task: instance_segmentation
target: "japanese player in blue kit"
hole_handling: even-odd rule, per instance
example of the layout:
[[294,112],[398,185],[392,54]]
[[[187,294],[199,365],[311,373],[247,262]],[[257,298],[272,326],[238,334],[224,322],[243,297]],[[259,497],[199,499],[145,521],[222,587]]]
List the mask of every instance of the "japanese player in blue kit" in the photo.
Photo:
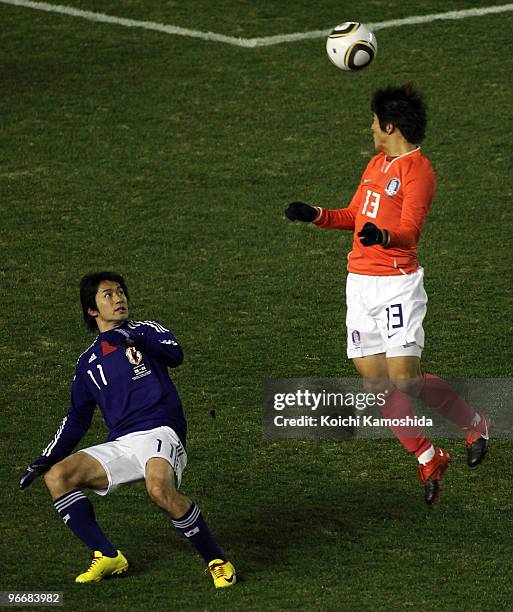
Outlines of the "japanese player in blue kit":
[[[81,490],[87,488],[102,496],[114,491],[118,486],[145,479],[147,491],[152,501],[168,515],[172,523],[194,546],[205,561],[217,588],[232,586],[236,581],[235,569],[215,542],[197,505],[178,491],[187,461],[186,444],[186,423],[179,396],[167,369],[177,367],[183,362],[183,352],[174,335],[160,324],[152,321],[132,321],[128,319],[128,291],[124,278],[115,272],[99,272],[84,276],[80,283],[80,298],[85,322],[90,329],[99,333],[92,345],[79,357],[71,389],[71,405],[53,439],[38,458],[27,467],[20,480],[20,488],[24,489],[38,476],[43,475],[55,507],[67,527],[92,551],[91,566],[76,578],[78,583],[96,582],[106,577],[123,573],[128,569],[128,560],[109,540],[96,521],[92,504]],[[109,432],[107,442],[72,452],[89,428],[96,404],[100,408]]]

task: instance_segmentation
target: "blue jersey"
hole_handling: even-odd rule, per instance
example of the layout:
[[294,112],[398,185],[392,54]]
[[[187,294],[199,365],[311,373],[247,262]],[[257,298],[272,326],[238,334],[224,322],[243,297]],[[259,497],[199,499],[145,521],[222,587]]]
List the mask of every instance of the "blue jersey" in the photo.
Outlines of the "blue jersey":
[[135,345],[128,348],[120,344],[121,333],[111,330],[99,334],[92,345],[79,357],[71,390],[71,405],[52,441],[43,452],[40,460],[52,465],[70,454],[89,428],[96,404],[100,409],[109,431],[107,442],[130,433],[147,430],[161,426],[169,426],[175,431],[184,445],[186,441],[186,423],[179,395],[169,375],[168,368],[177,367],[183,362],[183,352],[174,335],[158,323],[150,321],[127,321],[119,328],[128,332]]

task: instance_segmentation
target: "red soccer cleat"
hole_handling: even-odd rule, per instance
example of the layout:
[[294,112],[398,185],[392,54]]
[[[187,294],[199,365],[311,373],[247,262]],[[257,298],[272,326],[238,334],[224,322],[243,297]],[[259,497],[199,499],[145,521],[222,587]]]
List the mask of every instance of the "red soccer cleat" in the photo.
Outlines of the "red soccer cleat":
[[483,413],[478,413],[481,418],[480,422],[476,425],[472,425],[465,429],[467,453],[467,463],[469,467],[474,468],[482,462],[489,448],[489,431],[492,427],[493,424],[490,416]]
[[424,482],[425,494],[425,500],[426,504],[431,505],[437,500],[442,490],[443,482],[443,475],[452,459],[447,452],[439,448],[435,448],[435,456],[425,465],[419,464],[419,478]]

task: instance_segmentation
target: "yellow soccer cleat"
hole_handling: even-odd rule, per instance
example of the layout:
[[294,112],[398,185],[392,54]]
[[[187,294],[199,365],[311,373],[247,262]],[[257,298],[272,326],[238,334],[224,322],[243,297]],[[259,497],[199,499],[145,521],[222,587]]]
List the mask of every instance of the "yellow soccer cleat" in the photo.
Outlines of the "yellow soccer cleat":
[[90,567],[87,571],[77,576],[75,581],[78,583],[98,582],[107,577],[121,574],[128,569],[128,561],[118,549],[117,556],[113,558],[104,556],[98,551],[94,551]]
[[212,576],[216,588],[224,588],[232,586],[237,582],[235,569],[229,561],[224,561],[220,559],[215,559],[208,563],[208,569]]

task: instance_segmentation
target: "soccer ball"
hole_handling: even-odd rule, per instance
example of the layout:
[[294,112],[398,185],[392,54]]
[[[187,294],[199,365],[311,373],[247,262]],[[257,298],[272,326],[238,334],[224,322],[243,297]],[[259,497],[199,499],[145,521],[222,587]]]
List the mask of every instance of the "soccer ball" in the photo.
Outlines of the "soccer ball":
[[377,41],[375,36],[368,28],[365,24],[357,22],[345,22],[335,27],[328,37],[326,47],[328,56],[332,63],[340,69],[348,71],[358,71],[368,66],[373,60],[377,52]]

